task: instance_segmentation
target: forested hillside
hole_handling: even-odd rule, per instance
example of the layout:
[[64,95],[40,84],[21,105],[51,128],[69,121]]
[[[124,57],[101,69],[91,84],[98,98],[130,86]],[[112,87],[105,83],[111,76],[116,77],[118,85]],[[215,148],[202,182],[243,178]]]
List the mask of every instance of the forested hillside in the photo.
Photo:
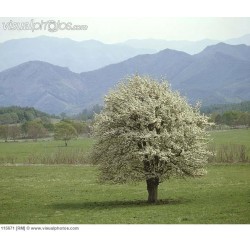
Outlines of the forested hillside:
[[10,124],[23,123],[27,121],[31,121],[37,118],[39,118],[43,120],[54,117],[44,112],[42,112],[31,107],[26,107],[12,106],[10,107],[0,107],[0,124]]

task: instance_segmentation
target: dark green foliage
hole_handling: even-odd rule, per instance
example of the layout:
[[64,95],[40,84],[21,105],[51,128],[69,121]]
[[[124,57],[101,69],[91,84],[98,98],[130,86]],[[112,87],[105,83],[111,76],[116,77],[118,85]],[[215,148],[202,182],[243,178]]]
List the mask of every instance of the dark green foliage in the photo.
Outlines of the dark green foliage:
[[214,113],[211,116],[211,121],[215,122],[217,124],[224,124],[230,126],[250,126],[250,112],[232,111],[228,111],[222,114]]
[[53,117],[54,119],[54,116],[52,116],[46,113],[39,111],[34,108],[30,107],[22,107],[16,106],[12,106],[10,107],[0,107],[0,124],[10,124],[23,123],[29,121],[31,121],[37,118],[39,118],[44,121],[49,121],[47,120]]

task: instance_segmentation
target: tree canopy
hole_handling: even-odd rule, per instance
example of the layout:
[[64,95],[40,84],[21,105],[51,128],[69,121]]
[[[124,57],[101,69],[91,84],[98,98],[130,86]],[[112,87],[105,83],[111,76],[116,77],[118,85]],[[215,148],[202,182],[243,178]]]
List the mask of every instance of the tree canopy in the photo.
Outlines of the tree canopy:
[[67,122],[61,121],[55,125],[55,129],[54,138],[58,140],[63,140],[65,142],[65,146],[69,145],[68,144],[68,141],[76,137],[77,137],[77,132],[75,128],[69,123]]
[[172,176],[176,177],[197,176],[203,174],[203,168],[207,161],[208,153],[206,148],[207,140],[207,134],[204,129],[208,124],[207,117],[199,113],[199,108],[190,106],[185,99],[176,92],[171,91],[167,82],[163,80],[160,82],[148,77],[142,77],[137,75],[128,78],[120,82],[115,89],[106,96],[103,110],[100,114],[96,115],[93,128],[96,139],[96,143],[94,147],[92,156],[95,163],[100,165],[101,173],[100,177],[102,181],[114,183],[123,183],[131,181],[137,181],[146,180],[147,184],[149,202],[156,202],[158,184]]

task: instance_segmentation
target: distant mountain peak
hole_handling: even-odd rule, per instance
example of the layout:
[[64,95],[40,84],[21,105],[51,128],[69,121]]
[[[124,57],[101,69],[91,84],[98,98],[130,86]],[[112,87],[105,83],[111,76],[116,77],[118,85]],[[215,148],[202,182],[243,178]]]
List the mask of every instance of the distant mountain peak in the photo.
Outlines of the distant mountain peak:
[[233,57],[235,58],[246,61],[250,61],[250,46],[248,46],[244,44],[235,45],[231,45],[226,43],[220,42],[220,43],[206,47],[202,52],[196,55],[196,57],[200,57],[216,55],[221,54],[219,55],[225,54],[223,55]]
[[204,50],[204,51],[207,50],[207,51],[210,50],[222,49],[229,48],[235,49],[235,50],[239,48],[244,48],[248,47],[248,46],[244,44],[232,45],[224,42],[220,42],[218,43],[213,45],[207,46]]
[[11,70],[17,71],[28,70],[34,70],[39,69],[41,72],[42,68],[44,70],[52,69],[52,68],[57,70],[66,71],[70,71],[67,67],[63,67],[51,64],[51,63],[46,62],[38,60],[35,60],[31,61],[25,62],[14,67],[3,71],[1,72],[7,72]]
[[162,50],[157,53],[158,54],[162,54],[177,55],[189,55],[189,56],[191,55],[187,53],[179,50],[176,50],[167,48],[167,49]]
[[224,48],[230,46],[232,46],[228,44],[223,42],[219,42],[219,43],[207,46],[203,51],[212,51],[219,48]]

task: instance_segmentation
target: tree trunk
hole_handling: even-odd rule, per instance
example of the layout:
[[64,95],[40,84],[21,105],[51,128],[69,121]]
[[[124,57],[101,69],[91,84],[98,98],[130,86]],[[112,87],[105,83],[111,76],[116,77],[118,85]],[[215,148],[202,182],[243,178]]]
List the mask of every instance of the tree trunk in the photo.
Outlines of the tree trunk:
[[159,178],[155,177],[156,178],[151,178],[147,180],[146,179],[147,184],[148,196],[148,203],[156,203],[157,201],[158,192]]

